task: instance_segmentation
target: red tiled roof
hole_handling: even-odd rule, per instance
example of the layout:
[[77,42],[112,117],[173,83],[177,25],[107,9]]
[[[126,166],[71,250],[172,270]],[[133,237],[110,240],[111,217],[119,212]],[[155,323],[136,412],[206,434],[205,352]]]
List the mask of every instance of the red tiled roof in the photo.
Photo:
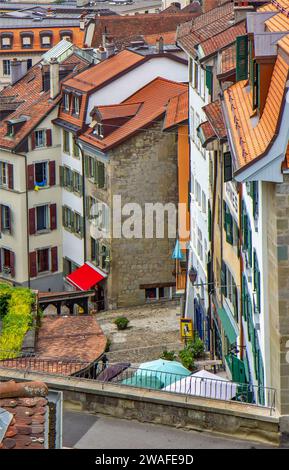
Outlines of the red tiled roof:
[[[141,103],[137,103],[129,104],[123,103],[125,104],[115,105],[105,105],[99,106],[98,105],[97,110],[100,115],[102,120],[106,120],[126,117],[130,117],[135,115],[139,109],[141,105]],[[91,115],[94,114],[92,110]]]
[[45,434],[45,425],[48,399],[44,398],[48,395],[48,388],[43,382],[32,382],[16,383],[12,381],[0,383],[0,408],[11,414],[11,421],[0,444],[0,449],[45,449],[45,444],[44,440]]
[[222,77],[230,76],[231,75],[235,72],[236,66],[236,48],[235,44],[228,47],[222,51],[221,56],[220,72],[218,75],[219,78],[222,79]]
[[201,15],[193,20],[189,23],[186,23],[180,26],[177,31],[177,42],[185,51],[194,56],[196,55],[195,47],[202,42],[218,34],[232,26],[232,22],[234,18],[233,2],[228,2]]
[[102,36],[105,31],[106,30],[113,39],[117,47],[121,49],[129,45],[132,40],[141,35],[159,34],[160,33],[176,30],[177,26],[180,24],[198,16],[200,12],[184,12],[180,11],[175,13],[169,13],[123,16],[118,16],[98,17],[95,21],[95,29],[91,47],[98,47],[102,42]]
[[201,138],[202,146],[204,147],[210,142],[216,138],[216,135],[214,130],[211,125],[208,121],[206,121],[199,125],[199,126],[197,130],[201,134]]
[[164,125],[164,130],[167,130],[189,119],[188,112],[189,103],[188,105],[189,96],[188,89],[185,92],[174,97],[170,99],[168,103]]
[[120,74],[145,60],[144,56],[128,50],[124,50],[117,54],[92,67],[72,78],[65,81],[65,87],[71,87],[84,92],[89,92],[96,89],[100,86],[102,86],[110,80],[117,77]]
[[229,45],[235,42],[237,36],[246,34],[246,25],[244,21],[243,21],[207,39],[199,44],[198,47],[202,49],[203,54],[202,59],[207,56],[211,55]]
[[176,31],[168,31],[170,32],[156,33],[158,34],[143,35],[143,37],[145,41],[148,45],[155,45],[157,40],[159,40],[161,36],[162,37],[165,45],[170,45],[175,44],[176,40]]
[[81,135],[80,139],[105,151],[120,143],[148,126],[154,121],[160,118],[165,113],[167,104],[170,99],[178,94],[182,94],[187,88],[187,85],[171,81],[158,77],[138,91],[122,103],[143,103],[136,115],[115,130],[103,139],[98,139],[93,133],[93,129],[89,128],[86,132]]
[[[43,93],[43,86],[41,64],[36,64],[17,82],[13,85],[7,87],[0,92],[0,101],[6,102],[10,100],[16,101],[20,103],[16,110],[7,116],[6,119],[17,119],[23,116],[27,116],[27,121],[23,123],[20,128],[12,138],[7,136],[7,126],[5,121],[0,121],[0,147],[11,149],[17,147],[22,140],[30,134],[30,133],[47,114],[59,103],[61,96],[57,96],[54,100],[50,99],[49,91]],[[87,67],[88,63],[74,54],[61,63],[66,66],[75,65],[73,72]]]
[[217,100],[203,107],[203,109],[216,135],[219,139],[223,139],[227,136],[225,124],[222,111],[221,104],[220,100]]

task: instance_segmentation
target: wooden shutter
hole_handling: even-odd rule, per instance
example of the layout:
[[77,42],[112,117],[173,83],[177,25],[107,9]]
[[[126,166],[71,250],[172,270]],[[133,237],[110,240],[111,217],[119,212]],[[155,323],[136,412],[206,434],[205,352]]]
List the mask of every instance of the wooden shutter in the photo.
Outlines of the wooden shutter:
[[50,207],[50,228],[51,230],[55,230],[57,227],[57,208],[56,204],[51,204]]
[[248,75],[248,38],[247,34],[242,36],[238,36],[236,39],[236,81],[245,80],[247,79]]
[[54,186],[55,184],[55,177],[56,179],[55,170],[55,161],[49,161],[49,184],[50,186]]
[[206,66],[206,86],[210,95],[212,95],[213,87],[213,75],[212,71],[213,67],[211,66]]
[[47,129],[46,132],[46,145],[47,147],[51,147],[52,145],[52,133],[51,129]]
[[29,211],[29,234],[32,235],[36,233],[36,209],[34,208],[30,208]]
[[232,180],[232,162],[231,153],[229,152],[225,152],[224,155],[224,182],[227,182]]
[[27,180],[28,190],[33,190],[35,186],[35,171],[34,164],[29,164],[27,168]]
[[58,271],[58,248],[56,247],[52,247],[51,250],[51,272],[55,272]]
[[64,168],[63,166],[59,166],[59,178],[60,186],[62,186],[63,188],[64,184]]
[[226,298],[227,294],[227,282],[226,269],[226,265],[222,260],[221,275],[221,291],[222,293]]
[[29,253],[29,273],[30,277],[36,277],[37,275],[37,255],[36,251]]
[[35,134],[34,130],[31,134],[31,146],[32,150],[34,150],[36,146],[35,141]]
[[10,252],[10,265],[11,275],[14,279],[15,275],[15,253],[11,251]]
[[14,189],[14,185],[13,168],[13,164],[8,164],[8,188],[10,189]]
[[102,162],[98,162],[98,187],[100,188],[104,188],[105,184],[105,166]]

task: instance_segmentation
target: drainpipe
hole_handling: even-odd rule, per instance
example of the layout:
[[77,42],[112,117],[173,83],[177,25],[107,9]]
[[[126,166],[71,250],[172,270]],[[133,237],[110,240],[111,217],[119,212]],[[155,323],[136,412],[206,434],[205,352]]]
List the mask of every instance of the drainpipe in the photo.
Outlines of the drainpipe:
[[31,286],[30,272],[29,265],[30,242],[29,237],[29,205],[28,190],[28,186],[27,165],[27,155],[18,153],[12,150],[12,153],[16,155],[24,157],[25,161],[25,187],[26,207],[26,237],[27,243],[26,241],[27,256],[28,276],[28,288],[32,287]]
[[81,147],[77,142],[75,135],[73,138],[75,144],[78,148],[79,149],[82,161],[82,184],[83,192],[82,190],[83,204],[83,234],[84,240],[83,244],[84,252],[84,262],[86,262],[87,258],[87,254],[86,233],[86,220],[85,216],[86,214],[85,193],[85,170],[84,159],[84,155],[83,151]]
[[239,248],[240,258],[239,266],[240,270],[240,302],[240,319],[239,317],[240,325],[240,359],[243,360],[244,354],[244,338],[242,322],[243,314],[243,310],[242,295],[243,291],[242,278],[243,269],[242,264],[241,245],[241,241],[240,237],[242,228],[241,207],[242,201],[242,185],[240,182],[239,191],[239,216],[238,214],[239,220],[239,242],[238,240],[239,245],[238,250]]
[[[218,167],[218,158],[220,154],[220,142],[218,142],[217,155],[214,154],[214,174],[213,191],[213,195],[212,200],[213,202],[211,214],[211,261],[210,278],[213,283],[212,288],[213,286],[213,293],[215,296],[215,290],[214,267],[214,245],[215,241],[214,232],[216,211],[217,197],[217,189]],[[211,307],[212,299],[212,293],[210,290],[210,295],[209,310],[210,332],[210,345],[214,344],[213,343],[212,326],[212,311]],[[222,172],[220,176],[221,193],[222,195]],[[212,349],[210,348],[211,359],[214,355]],[[222,234],[221,239],[222,241]]]

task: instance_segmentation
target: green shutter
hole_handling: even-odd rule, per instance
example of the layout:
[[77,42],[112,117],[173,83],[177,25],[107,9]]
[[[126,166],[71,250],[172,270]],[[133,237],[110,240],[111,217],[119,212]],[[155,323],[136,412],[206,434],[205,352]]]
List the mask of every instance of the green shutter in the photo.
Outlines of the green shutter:
[[226,240],[229,244],[233,245],[233,219],[231,214],[229,213],[231,212],[226,212],[225,216],[226,234]]
[[99,188],[103,188],[105,184],[105,166],[102,162],[98,162],[98,186]]
[[212,228],[212,217],[210,204],[208,201],[208,238],[211,243],[212,236],[212,232],[211,234]]
[[247,34],[242,36],[238,36],[236,39],[236,81],[245,80],[247,79],[248,75],[248,38]]
[[252,267],[252,232],[250,227],[248,227],[248,262],[250,267]]
[[63,166],[60,166],[59,168],[60,182],[60,186],[62,186],[63,188],[64,184],[64,170]]
[[82,239],[84,235],[84,219],[81,215],[80,220],[80,233]]
[[224,155],[224,182],[227,182],[232,180],[232,160],[231,153],[229,152],[225,152]]
[[222,260],[221,275],[221,291],[222,293],[226,298],[227,294],[227,282],[226,269],[226,265]]
[[248,303],[247,298],[248,295],[247,292],[246,280],[243,274],[242,279],[242,311],[245,322],[247,319],[247,308],[248,310],[247,301]]
[[253,50],[253,40],[250,40],[249,43],[249,74],[251,90],[253,89],[254,79],[254,67]]
[[211,66],[206,66],[206,86],[210,95],[212,95],[213,87],[213,75],[212,71],[213,67]]
[[66,210],[65,206],[62,206],[62,223],[65,228],[66,219],[65,214],[65,208]]
[[94,167],[94,173],[93,177],[95,185],[96,184],[98,184],[98,161],[94,159],[93,163]]
[[88,155],[84,155],[84,159],[85,171],[85,176],[88,177],[89,177],[89,159]]

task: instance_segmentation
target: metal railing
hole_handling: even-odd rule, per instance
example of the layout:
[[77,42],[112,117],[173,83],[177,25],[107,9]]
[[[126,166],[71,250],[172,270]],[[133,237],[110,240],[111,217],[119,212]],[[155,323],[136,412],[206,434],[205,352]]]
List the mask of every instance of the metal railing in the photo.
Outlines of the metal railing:
[[[139,389],[155,390],[165,393],[170,393],[188,397],[197,397],[238,403],[268,409],[272,416],[276,403],[276,390],[269,387],[263,387],[251,384],[238,383],[225,380],[216,375],[216,378],[197,377],[193,375],[187,376],[166,372],[142,369],[125,364],[123,370],[117,371],[117,365],[108,363],[104,360],[100,359],[93,362],[83,361],[79,359],[39,357],[30,353],[18,353],[0,350],[0,371],[5,369],[29,372],[35,372],[45,375],[68,378],[73,377],[82,380],[96,381],[102,383],[107,383],[117,386],[127,386]],[[103,376],[105,371],[105,379]]]

